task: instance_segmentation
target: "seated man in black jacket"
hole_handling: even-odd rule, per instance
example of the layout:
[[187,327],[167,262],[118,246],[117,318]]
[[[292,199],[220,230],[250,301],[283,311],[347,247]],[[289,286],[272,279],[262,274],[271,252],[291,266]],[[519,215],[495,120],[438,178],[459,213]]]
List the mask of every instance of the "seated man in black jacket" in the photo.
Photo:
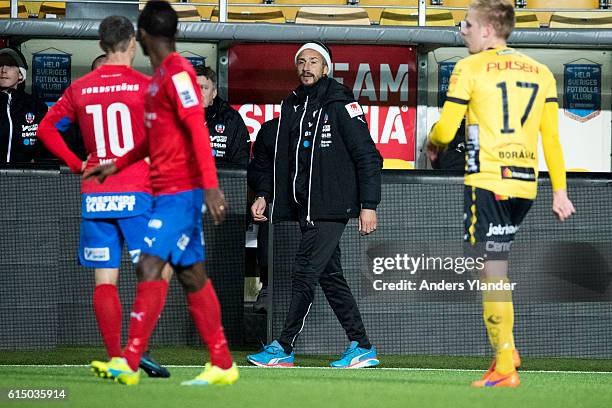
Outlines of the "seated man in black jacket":
[[348,88],[328,76],[332,70],[331,53],[327,47],[319,43],[306,43],[297,51],[294,61],[301,84],[283,102],[275,139],[273,161],[249,167],[249,178],[258,196],[251,209],[254,221],[266,221],[265,210],[270,202],[270,221],[299,220],[302,237],[293,268],[291,304],[280,336],[259,353],[248,356],[248,361],[257,366],[277,367],[294,366],[294,344],[302,329],[313,302],[315,286],[320,285],[330,305],[345,331],[350,343],[340,359],[330,364],[337,368],[363,368],[379,364],[375,350],[368,337],[356,302],[343,275],[339,243],[349,218],[359,218],[359,231],[364,235],[375,231],[377,224],[376,208],[381,198],[381,179],[382,159],[373,142],[361,107]]
[[24,56],[19,50],[11,48],[0,49],[0,163],[29,163],[50,155],[46,151],[38,148],[38,139],[36,135],[38,125],[48,110],[46,104],[38,101],[24,91],[24,84],[26,79],[28,67]]
[[249,160],[250,150],[250,139],[248,131],[239,113],[235,110],[224,100],[217,95],[217,75],[211,68],[201,65],[195,68],[198,83],[202,91],[207,126],[209,131],[212,151],[217,165],[222,164],[229,164],[246,169]]

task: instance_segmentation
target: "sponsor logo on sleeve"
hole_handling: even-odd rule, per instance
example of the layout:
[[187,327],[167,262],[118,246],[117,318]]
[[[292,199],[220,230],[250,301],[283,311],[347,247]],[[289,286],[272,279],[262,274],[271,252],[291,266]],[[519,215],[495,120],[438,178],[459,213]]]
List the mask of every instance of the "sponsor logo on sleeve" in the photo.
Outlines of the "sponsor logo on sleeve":
[[199,105],[199,102],[193,84],[187,72],[184,71],[179,73],[172,76],[172,80],[181,102],[184,108],[188,108]]
[[345,107],[350,117],[353,118],[364,114],[362,107],[360,106],[358,102],[351,102],[353,103],[346,104]]
[[90,261],[110,261],[110,251],[108,247],[96,248],[84,247],[84,259]]

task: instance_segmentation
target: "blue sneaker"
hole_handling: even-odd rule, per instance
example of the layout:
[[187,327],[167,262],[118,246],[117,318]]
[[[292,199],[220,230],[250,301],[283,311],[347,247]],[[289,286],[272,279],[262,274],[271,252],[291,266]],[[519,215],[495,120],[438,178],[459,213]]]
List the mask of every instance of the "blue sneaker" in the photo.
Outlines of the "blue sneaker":
[[262,351],[256,354],[250,355],[247,356],[247,360],[254,365],[262,367],[293,367],[295,354],[292,351],[291,354],[286,354],[279,342],[275,340],[270,345],[265,345]]
[[358,342],[352,341],[342,355],[341,359],[335,361],[330,364],[332,368],[363,368],[375,366],[379,364],[375,348],[367,349],[358,347]]

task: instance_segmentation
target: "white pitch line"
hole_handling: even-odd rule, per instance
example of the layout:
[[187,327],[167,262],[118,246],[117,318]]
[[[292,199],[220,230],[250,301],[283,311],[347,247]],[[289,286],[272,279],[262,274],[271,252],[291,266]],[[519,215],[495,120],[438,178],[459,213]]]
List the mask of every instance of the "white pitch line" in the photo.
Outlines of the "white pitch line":
[[[404,368],[382,367],[368,368],[363,370],[388,371],[430,371],[453,372],[482,372],[485,370],[471,369],[455,369],[433,368]],[[90,366],[88,365],[77,364],[51,365],[29,364],[0,364],[0,367],[17,367],[40,368],[85,368]],[[612,375],[612,371],[574,371],[552,370],[519,370],[523,373],[540,373],[563,374],[597,374]],[[321,370],[342,371],[342,369],[327,367],[309,367],[299,366],[295,367],[275,368],[278,370],[294,370],[298,369],[311,370]],[[202,368],[202,365],[167,365],[164,367],[173,368]],[[238,366],[239,368],[244,369],[274,370],[274,368],[265,368],[249,365],[247,366]]]

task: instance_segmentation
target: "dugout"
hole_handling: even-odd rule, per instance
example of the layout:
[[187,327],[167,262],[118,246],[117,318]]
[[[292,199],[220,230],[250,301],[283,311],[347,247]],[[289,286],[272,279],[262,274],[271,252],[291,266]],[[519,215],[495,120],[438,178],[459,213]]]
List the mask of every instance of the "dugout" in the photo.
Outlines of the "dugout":
[[[398,291],[387,296],[374,289],[373,258],[390,257],[394,253],[459,254],[461,236],[460,176],[422,171],[385,171],[379,230],[373,237],[360,238],[351,222],[341,244],[347,279],[355,292],[373,343],[384,353],[479,355],[488,350],[484,336],[476,335],[478,327],[483,330],[476,293],[413,293]],[[612,336],[609,268],[607,268],[611,228],[607,228],[610,179],[608,174],[587,173],[570,177],[569,192],[580,213],[565,225],[555,225],[548,211],[550,193],[544,177],[539,200],[526,221],[511,259],[511,278],[518,283],[515,299],[519,348],[527,355],[589,357],[612,356],[612,347],[604,340]],[[0,290],[0,348],[53,347],[59,344],[94,344],[99,341],[90,304],[91,274],[78,267],[74,256],[78,236],[78,179],[63,170],[4,170],[0,173],[1,266],[3,286]],[[437,115],[445,77],[439,73],[450,68],[439,63],[450,63],[464,55],[457,28],[302,26],[240,23],[181,23],[178,49],[195,63],[201,62],[218,69],[221,94],[243,110],[253,132],[276,108],[259,94],[232,87],[230,66],[236,56],[247,55],[252,46],[281,47],[307,40],[322,40],[336,46],[360,46],[374,51],[392,46],[411,50],[406,76],[398,70],[388,76],[397,89],[388,88],[387,100],[383,101],[376,80],[387,74],[363,71],[363,84],[374,83],[378,112],[395,115],[390,126],[388,142],[398,142],[389,151],[390,167],[427,168],[420,148]],[[600,102],[573,114],[587,120],[562,123],[562,139],[570,167],[583,170],[610,172],[612,30],[516,29],[509,43],[538,58],[560,64],[555,71],[561,97],[566,98],[564,79],[569,64],[599,66],[598,89],[590,94]],[[227,290],[218,290],[230,343],[240,344],[244,336],[242,323],[242,279],[244,275],[244,209],[246,206],[244,173],[221,173],[222,186],[231,192],[232,212],[229,223],[214,231],[206,231],[211,262],[217,262],[220,278],[228,277]],[[21,44],[28,61],[41,54],[70,55],[70,74],[63,74],[74,80],[88,71],[91,60],[100,53],[96,40],[99,20],[0,20],[1,35],[13,44]],[[295,224],[277,224],[272,249],[273,312],[269,315],[268,336],[278,335],[290,295],[288,275],[298,234]],[[337,353],[344,348],[346,339],[319,291],[296,351],[301,353]],[[169,304],[152,339],[152,344],[194,344],[198,342],[183,303]],[[122,300],[131,301],[133,283],[122,274]],[[251,74],[275,67],[265,61],[246,58],[244,64],[257,64]],[[397,121],[403,114],[413,122],[404,128],[405,139],[400,138]],[[148,72],[146,60],[139,54],[135,68]],[[360,97],[373,103],[373,96],[360,88]],[[176,285],[171,289],[172,298],[182,299]],[[406,100],[401,100],[404,79],[408,84]],[[531,281],[537,267],[541,280]],[[572,109],[562,107],[559,114],[565,116]],[[386,126],[380,121],[379,142]],[[239,45],[247,54],[232,53]],[[289,89],[270,89],[285,94]],[[46,331],[45,338],[34,335]],[[399,149],[402,156],[392,157]]]

